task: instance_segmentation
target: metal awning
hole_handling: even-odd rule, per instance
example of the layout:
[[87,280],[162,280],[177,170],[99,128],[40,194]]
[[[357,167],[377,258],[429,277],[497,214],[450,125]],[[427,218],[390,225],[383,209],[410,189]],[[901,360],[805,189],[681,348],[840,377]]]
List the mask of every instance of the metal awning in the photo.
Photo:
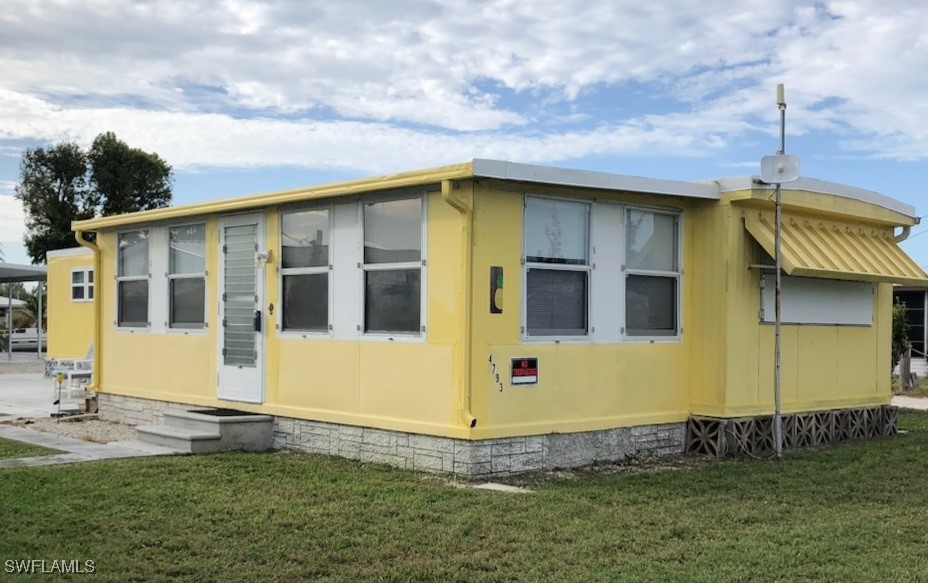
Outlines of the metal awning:
[[[928,276],[897,244],[893,238],[891,230],[861,224],[839,223],[815,217],[785,214],[782,223],[782,268],[788,275],[835,279],[899,283],[917,285],[928,285]],[[756,210],[748,210],[745,215],[745,228],[770,256],[774,256],[774,233],[773,218],[767,213]]]
[[[38,282],[40,286],[38,296],[38,308],[40,315],[42,312],[42,297],[41,288],[42,282],[47,281],[47,268],[43,266],[22,264],[0,263],[0,283],[27,282],[33,281]],[[10,297],[6,299],[7,305],[7,316],[6,320],[7,339],[12,339],[12,319],[13,299]],[[42,340],[41,317],[37,325],[37,358],[42,359]],[[7,352],[8,360],[12,360],[12,341],[7,341]]]
[[47,268],[44,266],[4,263],[0,263],[0,282],[4,283],[15,282],[46,281],[47,277]]

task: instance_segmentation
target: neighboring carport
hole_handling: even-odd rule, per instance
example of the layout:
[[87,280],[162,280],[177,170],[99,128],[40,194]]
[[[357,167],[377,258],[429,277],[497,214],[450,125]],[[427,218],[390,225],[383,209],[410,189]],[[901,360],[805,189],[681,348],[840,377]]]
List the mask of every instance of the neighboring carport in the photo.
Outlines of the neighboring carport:
[[[0,284],[5,283],[11,288],[9,284],[17,282],[38,282],[38,313],[37,331],[38,335],[37,358],[42,359],[42,328],[41,324],[42,302],[42,289],[47,279],[47,268],[43,266],[5,263],[0,263]],[[12,338],[12,290],[8,289],[7,332],[7,339]],[[12,360],[12,342],[7,342],[7,354],[8,360]]]

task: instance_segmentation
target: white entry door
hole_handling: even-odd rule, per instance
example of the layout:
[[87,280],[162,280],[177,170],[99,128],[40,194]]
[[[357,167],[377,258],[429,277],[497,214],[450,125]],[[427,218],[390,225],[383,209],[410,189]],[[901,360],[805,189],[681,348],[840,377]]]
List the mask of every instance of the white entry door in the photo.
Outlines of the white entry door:
[[265,315],[262,311],[264,291],[264,263],[257,259],[258,251],[264,240],[264,223],[262,214],[250,214],[220,218],[219,290],[218,383],[218,395],[220,399],[254,403],[263,403],[264,391],[263,372]]

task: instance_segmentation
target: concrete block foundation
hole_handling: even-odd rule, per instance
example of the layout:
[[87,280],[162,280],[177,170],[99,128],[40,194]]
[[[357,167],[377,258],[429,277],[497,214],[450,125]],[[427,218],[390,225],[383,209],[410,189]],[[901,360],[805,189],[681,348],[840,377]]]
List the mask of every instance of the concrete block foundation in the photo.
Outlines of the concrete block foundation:
[[[615,428],[597,431],[536,435],[480,440],[467,440],[275,416],[273,427],[273,444],[275,449],[287,449],[343,457],[368,462],[384,463],[406,469],[451,473],[465,477],[478,478],[510,475],[524,472],[583,466],[596,462],[619,461],[645,453],[656,454],[671,454],[684,452],[686,423],[678,423]],[[191,405],[99,393],[99,419],[135,425],[161,424],[167,411],[185,411],[191,409]]]

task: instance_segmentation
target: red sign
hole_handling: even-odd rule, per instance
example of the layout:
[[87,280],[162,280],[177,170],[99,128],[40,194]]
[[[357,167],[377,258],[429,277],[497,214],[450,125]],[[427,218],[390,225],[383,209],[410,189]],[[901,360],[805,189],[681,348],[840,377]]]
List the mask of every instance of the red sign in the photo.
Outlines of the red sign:
[[511,359],[511,385],[518,385],[537,384],[538,380],[538,361],[537,357],[526,357],[524,358],[515,358]]

